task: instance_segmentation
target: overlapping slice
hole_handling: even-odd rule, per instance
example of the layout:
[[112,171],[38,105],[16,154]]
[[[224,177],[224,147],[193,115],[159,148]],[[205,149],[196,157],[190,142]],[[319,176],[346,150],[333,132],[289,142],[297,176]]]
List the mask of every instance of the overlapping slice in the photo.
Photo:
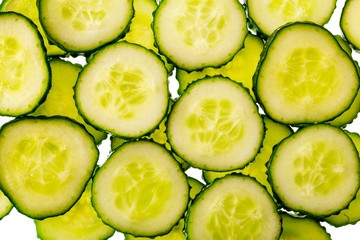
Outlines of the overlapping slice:
[[343,9],[340,21],[340,27],[346,38],[356,49],[360,49],[360,37],[358,21],[360,20],[359,14],[358,14],[360,7],[360,1],[358,0],[347,0]]
[[220,77],[210,77],[194,82],[175,104],[169,116],[167,133],[169,141],[173,149],[181,158],[190,163],[190,165],[207,170],[220,171],[232,170],[243,167],[252,160],[257,153],[263,140],[264,130],[263,122],[257,110],[256,106],[248,92],[239,84],[226,78]]
[[11,210],[13,207],[12,203],[10,201],[4,194],[1,190],[0,192],[0,219],[1,219],[7,215]]

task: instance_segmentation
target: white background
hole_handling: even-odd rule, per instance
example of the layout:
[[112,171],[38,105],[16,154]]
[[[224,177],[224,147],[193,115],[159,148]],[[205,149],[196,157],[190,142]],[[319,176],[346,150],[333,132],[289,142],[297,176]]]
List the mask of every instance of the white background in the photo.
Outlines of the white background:
[[[33,220],[17,212],[17,211],[14,207],[10,214],[0,221],[0,240],[37,240],[35,226]],[[332,227],[325,223],[322,223],[331,235],[333,240],[360,240],[360,223],[356,225],[351,225],[339,228]],[[324,26],[334,34],[342,35],[339,26],[339,22],[340,16],[345,0],[338,0],[336,9],[329,23]],[[99,165],[103,164],[109,155],[110,151],[110,141],[108,137],[100,146],[100,154]],[[360,133],[360,116],[359,119],[355,120],[352,124],[347,126],[347,130]],[[202,181],[201,177],[201,171],[196,169],[190,169],[185,173]],[[177,84],[173,76],[170,79],[170,90],[173,94],[173,97],[176,97]],[[114,236],[109,239],[116,240],[124,239],[122,233],[116,232]],[[71,61],[84,64],[85,60],[82,56],[75,59],[71,57]],[[12,119],[10,118],[4,117],[0,117],[0,125]],[[360,60],[360,54],[353,52],[353,58],[358,61]]]

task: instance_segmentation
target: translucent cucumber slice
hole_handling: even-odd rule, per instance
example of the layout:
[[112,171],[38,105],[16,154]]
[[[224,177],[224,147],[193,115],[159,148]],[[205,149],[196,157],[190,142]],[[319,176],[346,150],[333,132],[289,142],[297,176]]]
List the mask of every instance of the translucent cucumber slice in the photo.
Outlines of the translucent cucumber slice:
[[313,219],[306,217],[294,217],[289,215],[285,213],[281,213],[280,215],[282,219],[282,232],[279,240],[331,240],[330,234],[326,232],[326,230],[320,223]]
[[251,178],[239,175],[230,175],[217,180],[202,192],[190,209],[186,219],[186,232],[188,239],[195,240],[206,240],[235,239],[239,240],[254,239],[271,240],[278,239],[281,229],[281,222],[274,202],[267,192],[261,185]]
[[51,88],[46,98],[45,102],[40,105],[30,116],[38,116],[42,115],[49,116],[55,116],[57,115],[69,117],[84,125],[88,132],[93,135],[97,144],[106,138],[106,133],[97,130],[93,127],[85,123],[83,119],[79,114],[75,104],[74,97],[73,99],[74,92],[73,88],[77,80],[79,73],[83,68],[79,65],[75,65],[69,62],[64,61],[59,59],[50,59],[51,77]]
[[199,69],[210,66],[218,66],[223,65],[233,58],[234,56],[243,45],[244,40],[247,33],[246,18],[245,12],[243,6],[236,0],[185,0],[181,1],[175,0],[168,0],[166,1],[161,1],[154,15],[154,30],[155,40],[160,52],[169,58],[178,67],[189,71]]
[[35,220],[37,234],[39,239],[46,240],[46,239],[59,240],[69,239],[74,240],[92,240],[107,239],[114,234],[115,230],[103,223],[91,205],[91,188],[92,180],[90,180],[87,185],[81,197],[71,209],[63,215],[60,216],[47,218],[43,220]]
[[132,0],[97,0],[93,1],[83,0],[38,0],[39,17],[40,21],[48,37],[64,50],[71,52],[88,52],[93,51],[108,43],[116,40],[127,28],[134,13],[132,4]]
[[258,99],[268,116],[279,122],[296,125],[328,121],[338,116],[349,108],[355,97],[359,86],[359,78],[356,67],[352,60],[340,46],[334,37],[326,29],[311,23],[294,23],[282,27],[267,41],[264,52],[259,63],[255,78],[255,91]]
[[329,21],[336,6],[336,0],[246,0],[247,4],[246,4],[249,16],[252,22],[256,27],[256,29],[265,35],[270,36],[274,30],[283,25],[290,22],[303,21],[310,21],[322,26]]
[[340,25],[342,31],[345,37],[352,45],[356,50],[360,49],[360,36],[359,27],[357,23],[359,22],[360,18],[358,13],[360,9],[360,1],[356,0],[347,0],[341,14]]
[[37,105],[43,100],[50,86],[50,73],[41,37],[36,28],[30,21],[21,15],[12,13],[0,13],[0,115],[13,116],[18,116],[26,114],[34,110]]
[[178,69],[176,71],[176,77],[179,82],[179,88],[178,92],[181,96],[189,84],[196,80],[201,79],[207,76],[211,76],[220,75],[227,77],[237,82],[242,83],[244,87],[248,88],[253,98],[254,94],[252,90],[253,86],[252,78],[256,70],[257,64],[260,58],[260,55],[263,49],[263,42],[260,38],[249,33],[245,39],[244,48],[240,49],[233,59],[225,65],[219,68],[205,68],[200,71],[196,71],[188,72],[184,70]]
[[136,138],[151,132],[162,120],[166,114],[169,102],[167,71],[162,61],[152,52],[138,45],[122,42],[109,45],[99,51],[81,73],[75,87],[75,100],[80,113],[86,121],[98,128],[124,138]]
[[32,218],[40,219],[61,214],[65,212],[77,201],[84,189],[87,182],[91,176],[98,158],[98,151],[93,139],[82,126],[68,119],[60,117],[42,118],[32,118],[29,117],[17,119],[6,124],[1,128],[0,137],[0,185],[6,195],[7,195],[18,211]]
[[45,47],[47,51],[46,52],[47,56],[54,56],[63,55],[67,53],[56,46],[50,43],[40,23],[38,15],[39,15],[38,9],[36,4],[38,0],[4,0],[1,5],[0,7],[0,11],[3,12],[7,12],[11,11],[19,13],[31,19],[36,26],[42,37],[44,42]]
[[266,165],[270,159],[274,146],[282,140],[292,134],[292,130],[287,126],[275,122],[264,116],[265,129],[266,129],[262,147],[259,152],[256,156],[254,161],[242,169],[226,172],[203,171],[203,176],[204,180],[208,183],[212,183],[215,179],[220,178],[233,173],[239,173],[250,176],[254,178],[265,187],[271,195],[273,195],[271,187],[268,181],[268,177],[267,172],[268,170]]
[[338,212],[346,207],[355,196],[359,187],[359,159],[358,154],[354,145],[350,138],[341,129],[325,124],[320,124],[307,127],[301,129],[291,136],[281,142],[274,151],[269,168],[269,179],[275,193],[286,208],[319,217],[327,216]]
[[184,174],[177,163],[166,149],[155,143],[148,141],[138,141],[124,144],[114,152],[106,162],[95,175],[92,190],[93,191],[92,202],[95,209],[104,222],[121,232],[130,234],[135,236],[150,237],[161,235],[168,233],[183,215],[187,207],[189,196],[189,187]]
[[6,215],[10,213],[11,209],[13,208],[13,206],[9,199],[6,197],[2,191],[0,191],[0,220],[6,216]]
[[169,116],[167,134],[171,145],[174,151],[183,159],[193,166],[202,169],[216,171],[227,171],[243,167],[251,161],[257,153],[263,140],[264,130],[264,125],[257,108],[248,92],[239,84],[226,78],[220,77],[210,77],[194,82],[175,104]]

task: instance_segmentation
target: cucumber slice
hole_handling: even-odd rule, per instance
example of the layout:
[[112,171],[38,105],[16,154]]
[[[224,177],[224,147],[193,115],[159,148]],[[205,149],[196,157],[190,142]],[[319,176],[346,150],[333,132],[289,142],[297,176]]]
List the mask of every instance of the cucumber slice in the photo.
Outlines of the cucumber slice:
[[46,98],[45,102],[40,105],[30,116],[38,116],[42,115],[49,116],[57,116],[55,115],[65,116],[71,118],[80,123],[84,125],[88,132],[95,138],[95,142],[98,144],[106,138],[106,134],[97,130],[91,126],[85,123],[83,119],[79,114],[75,104],[74,97],[73,99],[74,92],[73,88],[77,80],[79,73],[83,68],[79,65],[75,65],[69,62],[64,61],[59,59],[50,59],[51,75],[51,88]]
[[218,66],[223,65],[232,59],[242,46],[247,33],[246,18],[245,12],[243,6],[236,0],[185,0],[181,1],[175,0],[165,0],[160,2],[154,16],[154,34],[156,43],[161,53],[168,57],[177,67],[190,71],[210,66]]
[[348,55],[340,46],[332,35],[324,28],[311,23],[293,23],[282,27],[276,31],[266,43],[265,49],[260,60],[257,71],[254,77],[255,81],[254,87],[258,99],[268,116],[276,121],[284,123],[297,125],[328,121],[336,117],[349,108],[357,93],[359,86],[359,78],[356,67],[352,60]]
[[11,13],[0,13],[0,104],[0,115],[11,116],[18,116],[26,114],[34,110],[39,103],[42,102],[50,86],[50,73],[41,37],[36,28],[28,19],[18,14],[10,12]]
[[329,21],[336,6],[336,0],[266,0],[246,0],[246,4],[248,12],[252,25],[255,25],[256,29],[265,35],[270,36],[274,30],[283,25],[290,22],[303,21],[310,21],[320,25],[324,25]]
[[155,143],[148,141],[138,141],[124,144],[114,152],[106,162],[95,175],[92,190],[93,194],[92,199],[93,206],[103,221],[119,231],[137,236],[150,237],[168,233],[184,214],[189,200],[189,187],[184,174],[177,163],[166,149]]
[[138,45],[122,42],[109,45],[99,51],[81,73],[75,87],[75,100],[80,113],[84,117],[86,121],[98,128],[124,138],[136,138],[146,134],[156,128],[167,113],[168,99],[167,72],[162,61],[152,52]]
[[181,96],[189,84],[196,80],[201,79],[207,76],[211,76],[220,75],[227,77],[235,81],[243,84],[243,86],[250,90],[250,93],[254,99],[254,94],[252,90],[253,86],[253,82],[252,79],[255,72],[257,64],[260,58],[260,55],[263,49],[263,43],[260,38],[249,33],[245,39],[244,48],[240,49],[233,59],[225,65],[219,68],[206,68],[199,71],[186,72],[186,71],[179,69],[176,70],[176,77],[179,82],[179,88],[178,92]]
[[132,4],[132,0],[104,0],[90,1],[68,0],[38,0],[39,18],[42,25],[46,33],[51,40],[55,42],[58,46],[67,51],[77,53],[94,51],[102,46],[119,38],[127,27],[134,13]]
[[346,207],[355,196],[359,187],[359,176],[360,172],[359,163],[359,156],[353,143],[349,137],[341,129],[325,124],[319,124],[300,129],[296,133],[282,141],[276,148],[273,153],[269,168],[269,179],[275,193],[286,208],[319,217],[327,216],[335,213]]
[[93,139],[83,127],[77,123],[63,117],[39,118],[33,118],[27,117],[14,120],[6,124],[1,128],[0,137],[0,184],[1,188],[17,209],[20,212],[32,218],[40,219],[65,213],[77,201],[84,189],[87,182],[91,176],[98,158],[98,151]]
[[250,176],[254,178],[265,187],[270,194],[273,195],[271,187],[268,181],[267,169],[266,165],[270,159],[272,152],[273,147],[277,144],[282,140],[292,134],[292,129],[287,126],[274,122],[265,116],[264,117],[263,117],[266,129],[262,147],[259,152],[256,156],[254,161],[249,163],[245,168],[227,172],[203,171],[203,176],[204,180],[208,183],[212,183],[215,179],[220,178],[233,173],[239,173]]
[[343,33],[348,42],[357,50],[359,50],[360,48],[360,35],[359,28],[357,23],[359,22],[359,17],[358,13],[360,9],[360,1],[356,0],[347,0],[345,3],[344,8],[343,8],[340,20],[340,26]]
[[12,203],[10,201],[4,194],[1,190],[0,192],[0,220],[6,216],[8,214],[9,214],[13,207]]
[[203,184],[196,179],[191,177],[187,177],[187,180],[190,187],[190,191],[189,196],[191,201],[195,200],[195,199],[197,196],[202,190],[204,186]]
[[47,218],[43,220],[35,220],[35,224],[38,238],[44,240],[48,239],[55,240],[62,240],[66,239],[77,240],[92,240],[107,239],[113,235],[115,231],[110,227],[104,224],[98,216],[91,204],[91,188],[92,180],[90,179],[81,197],[71,209],[63,215],[60,216]]
[[188,89],[179,99],[175,104],[169,116],[167,133],[169,141],[173,149],[178,155],[192,166],[206,170],[219,171],[227,171],[243,167],[251,161],[257,153],[263,140],[264,132],[264,127],[262,119],[259,114],[257,107],[249,94],[242,86],[235,82],[223,77],[209,77],[197,81],[190,85]]
[[[339,227],[344,226],[350,224],[354,224],[360,220],[360,191],[358,191],[356,195],[355,199],[352,200],[347,208],[342,210],[341,212],[335,215],[332,215],[324,219],[325,221],[334,226]],[[355,133],[346,132],[352,140],[355,146],[359,153],[360,147],[360,138],[359,134]]]
[[281,213],[280,215],[282,219],[282,232],[279,240],[331,240],[330,234],[326,232],[326,229],[318,222],[310,218],[306,217],[294,217],[289,215],[285,213]]
[[221,179],[218,179],[201,193],[190,209],[186,219],[186,232],[188,240],[203,240],[235,239],[239,240],[252,239],[273,240],[278,239],[281,229],[280,217],[277,212],[275,204],[267,192],[261,185],[251,178],[239,175],[229,175]]
[[47,56],[55,56],[64,55],[67,53],[56,46],[50,43],[40,23],[38,15],[39,15],[38,9],[37,7],[36,0],[4,0],[0,6],[0,11],[3,12],[8,12],[12,11],[18,13],[19,13],[31,19],[36,26],[40,33],[43,39],[45,48],[46,48]]

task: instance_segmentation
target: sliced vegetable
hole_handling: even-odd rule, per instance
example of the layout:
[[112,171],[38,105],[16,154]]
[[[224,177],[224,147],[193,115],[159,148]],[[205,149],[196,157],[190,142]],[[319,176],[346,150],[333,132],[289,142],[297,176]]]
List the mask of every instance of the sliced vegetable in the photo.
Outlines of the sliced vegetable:
[[10,201],[4,194],[1,190],[0,192],[0,220],[6,216],[8,214],[9,214],[13,207],[12,203]]
[[350,42],[355,49],[358,50],[360,49],[360,38],[359,27],[357,23],[359,18],[358,13],[360,9],[360,1],[358,0],[346,0],[345,3],[344,8],[343,8],[340,20],[340,26],[343,33],[348,42]]

